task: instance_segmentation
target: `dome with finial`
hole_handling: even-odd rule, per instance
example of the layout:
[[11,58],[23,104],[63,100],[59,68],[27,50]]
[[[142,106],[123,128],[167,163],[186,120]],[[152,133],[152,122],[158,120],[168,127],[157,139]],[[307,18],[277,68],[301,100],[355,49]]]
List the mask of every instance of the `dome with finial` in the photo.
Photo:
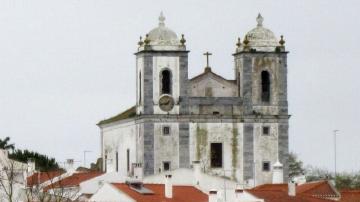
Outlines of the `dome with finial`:
[[256,20],[257,20],[257,27],[251,30],[246,34],[245,39],[247,36],[248,43],[248,47],[251,49],[256,49],[256,51],[263,51],[267,52],[271,51],[275,51],[275,48],[280,45],[279,44],[277,39],[272,31],[264,27],[263,28],[263,23],[264,19],[261,15],[260,13],[259,13]]
[[176,33],[167,27],[166,27],[164,22],[165,20],[165,18],[162,12],[161,13],[159,17],[159,26],[151,30],[148,34],[148,39],[150,40],[150,44],[148,45],[155,46],[166,46],[181,45],[180,41],[178,38]]

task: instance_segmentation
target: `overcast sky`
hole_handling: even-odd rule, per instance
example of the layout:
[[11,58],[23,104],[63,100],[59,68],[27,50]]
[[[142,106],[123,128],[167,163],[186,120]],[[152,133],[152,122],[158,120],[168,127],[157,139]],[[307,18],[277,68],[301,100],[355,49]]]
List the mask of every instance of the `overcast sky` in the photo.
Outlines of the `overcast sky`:
[[136,50],[139,36],[144,35],[157,25],[160,11],[164,12],[166,25],[179,34],[184,33],[187,40],[187,48],[191,51],[189,57],[189,76],[193,77],[203,71],[205,60],[201,53],[208,51],[214,53],[210,60],[213,71],[229,79],[233,79],[233,54],[237,37],[243,37],[248,31],[256,26],[255,18],[260,11],[264,18],[264,26],[271,29],[277,36],[284,34],[286,42],[286,47],[290,52],[288,58],[289,110],[292,116],[290,120],[290,150],[296,153],[307,164],[330,169],[334,167],[333,138],[332,131],[336,129],[340,130],[337,143],[338,147],[338,170],[354,171],[360,169],[360,104],[359,75],[360,17],[358,13],[360,1],[328,1],[303,0],[299,1],[254,1],[222,1],[200,0],[162,1],[73,0],[0,0],[0,139],[9,135],[18,148],[26,148],[53,156],[60,162],[73,157],[79,164],[83,162],[83,150],[92,150],[87,155],[87,162],[95,160],[100,152],[100,137],[96,122],[114,115],[135,104],[135,58],[133,54]]

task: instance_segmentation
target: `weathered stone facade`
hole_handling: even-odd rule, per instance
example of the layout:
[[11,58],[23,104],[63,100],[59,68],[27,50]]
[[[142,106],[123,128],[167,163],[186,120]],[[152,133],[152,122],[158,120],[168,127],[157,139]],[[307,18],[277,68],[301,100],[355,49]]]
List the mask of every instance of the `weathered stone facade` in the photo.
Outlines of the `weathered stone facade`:
[[[142,163],[145,175],[151,175],[168,169],[189,168],[192,161],[199,161],[204,171],[213,175],[222,176],[244,183],[262,184],[271,182],[272,176],[271,167],[276,161],[280,161],[284,166],[284,176],[287,180],[288,131],[287,74],[287,53],[282,43],[278,43],[270,31],[262,27],[262,21],[257,27],[246,35],[252,35],[249,42],[246,36],[243,43],[238,43],[234,54],[235,68],[234,80],[227,80],[211,71],[211,67],[206,67],[204,73],[189,80],[188,75],[188,53],[184,41],[176,39],[174,34],[171,30],[163,28],[164,23],[160,22],[158,30],[154,29],[151,35],[151,42],[146,38],[140,45],[139,50],[136,54],[137,90],[137,102],[135,107],[121,114],[99,123],[102,137],[102,153],[104,160],[104,167],[114,169],[124,175],[131,175],[133,163]],[[164,111],[160,106],[165,103],[159,100],[164,96],[171,97],[165,104],[174,103],[169,111]],[[166,70],[171,73],[169,78],[162,72]],[[168,89],[163,89],[163,85],[170,85]]]

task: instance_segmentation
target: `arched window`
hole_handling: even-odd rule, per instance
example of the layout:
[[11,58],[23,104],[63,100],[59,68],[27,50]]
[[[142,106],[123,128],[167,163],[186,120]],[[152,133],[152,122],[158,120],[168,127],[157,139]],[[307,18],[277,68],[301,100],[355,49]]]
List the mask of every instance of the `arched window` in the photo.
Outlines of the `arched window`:
[[269,72],[266,71],[262,71],[261,76],[261,98],[262,102],[270,102],[270,89],[271,91],[270,84],[270,76]]
[[163,70],[161,73],[161,94],[171,94],[172,89],[171,86],[172,85],[171,78],[171,72],[168,70]]

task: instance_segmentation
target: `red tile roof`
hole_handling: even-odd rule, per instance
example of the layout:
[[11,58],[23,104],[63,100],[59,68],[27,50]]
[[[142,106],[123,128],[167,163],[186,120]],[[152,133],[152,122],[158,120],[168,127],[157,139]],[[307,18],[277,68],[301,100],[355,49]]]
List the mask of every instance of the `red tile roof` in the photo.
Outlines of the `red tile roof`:
[[297,193],[302,194],[310,195],[316,197],[324,198],[333,197],[337,197],[338,195],[338,194],[335,190],[329,183],[328,181],[320,181],[316,182],[312,182],[301,185],[298,186],[296,190],[297,190]]
[[329,198],[336,199],[338,195],[334,188],[330,185],[328,181],[318,181],[320,182],[315,182],[303,184],[296,187],[296,196],[292,197],[288,195],[288,184],[266,184],[258,186],[248,191],[257,197],[265,199],[265,201],[270,202],[294,201],[295,202],[299,201],[308,202],[333,201],[331,200],[326,200]]
[[88,180],[101,175],[104,174],[101,172],[78,172],[80,173],[75,173],[72,175],[64,178],[44,188],[44,191],[46,191],[53,188],[58,188],[63,187],[61,188],[68,187],[72,187],[79,186],[80,183],[84,181]]
[[63,171],[52,171],[48,172],[39,172],[35,173],[27,178],[27,186],[30,186],[39,185],[49,180],[59,176],[64,173],[66,173]]
[[317,198],[305,195],[297,194],[297,195],[293,197],[288,195],[288,192],[272,190],[273,191],[259,190],[246,190],[255,196],[261,199],[263,199],[267,202],[313,202],[330,202],[334,200],[329,200]]
[[340,202],[360,202],[360,190],[345,190],[341,191],[341,197]]
[[131,189],[127,184],[121,183],[113,183],[114,186],[138,202],[208,202],[208,198],[207,194],[204,193],[192,186],[178,186],[174,185],[173,188],[173,198],[170,199],[165,197],[164,189],[165,189],[163,184],[145,184],[144,187],[154,192],[154,194],[141,194]]

